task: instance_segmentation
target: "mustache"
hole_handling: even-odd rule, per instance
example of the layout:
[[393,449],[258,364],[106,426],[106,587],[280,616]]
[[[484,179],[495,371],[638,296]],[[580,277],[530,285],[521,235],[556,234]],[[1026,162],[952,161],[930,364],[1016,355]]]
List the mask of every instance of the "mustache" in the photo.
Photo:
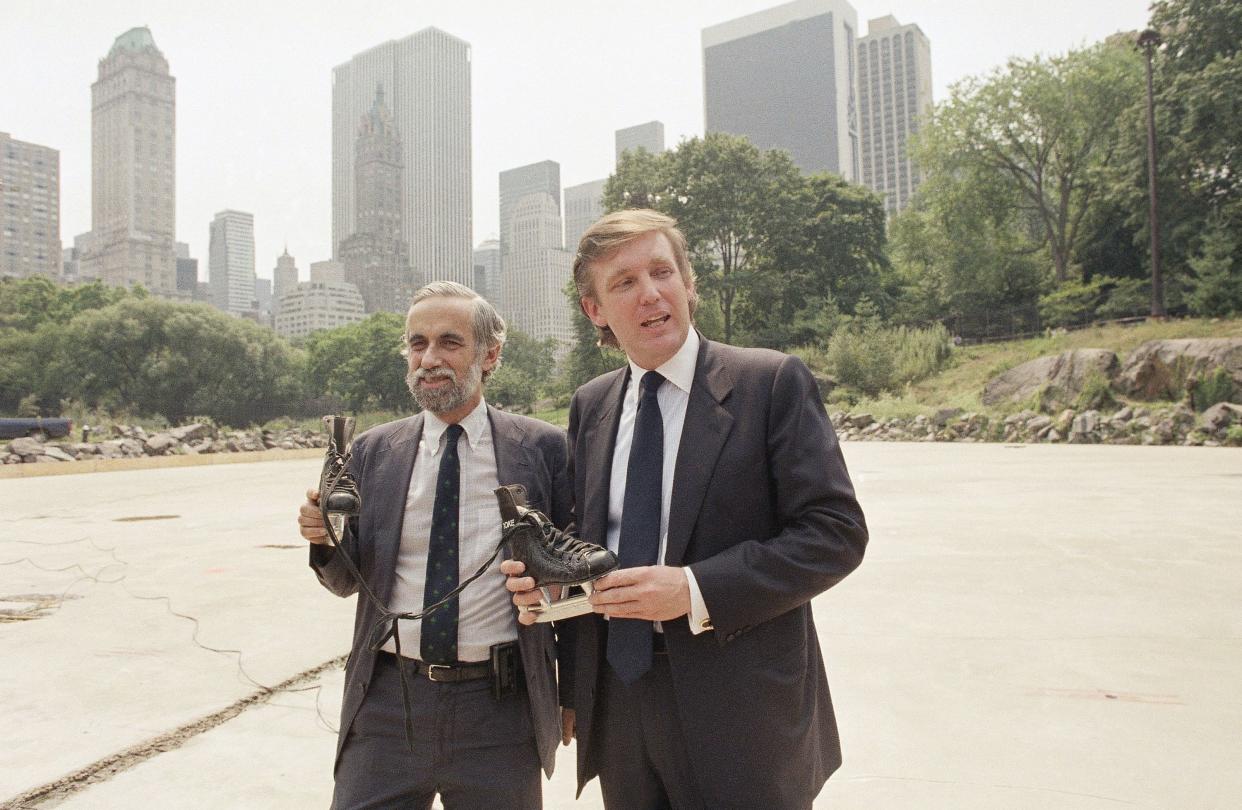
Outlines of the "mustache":
[[420,368],[413,372],[410,376],[414,381],[446,379],[453,382],[457,382],[457,376],[454,370],[450,368],[436,368],[432,369]]

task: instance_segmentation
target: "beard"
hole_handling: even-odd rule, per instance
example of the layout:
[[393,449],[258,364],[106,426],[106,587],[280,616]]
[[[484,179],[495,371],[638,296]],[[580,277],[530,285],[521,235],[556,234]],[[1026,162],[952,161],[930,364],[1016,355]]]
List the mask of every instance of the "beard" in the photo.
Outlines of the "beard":
[[[482,384],[482,355],[476,357],[460,381],[453,369],[446,367],[431,369],[419,368],[406,374],[406,383],[413,397],[420,408],[438,415],[451,412],[466,404]],[[417,384],[423,380],[442,380],[448,380],[448,384],[435,389],[423,388]]]

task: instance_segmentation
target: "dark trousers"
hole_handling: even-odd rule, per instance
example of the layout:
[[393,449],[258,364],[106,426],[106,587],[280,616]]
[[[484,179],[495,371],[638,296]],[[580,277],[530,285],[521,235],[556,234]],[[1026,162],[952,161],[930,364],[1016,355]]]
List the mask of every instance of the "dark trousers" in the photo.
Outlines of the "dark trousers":
[[652,668],[637,681],[628,686],[620,681],[605,660],[601,660],[602,672],[598,719],[592,734],[599,753],[601,793],[607,810],[698,810],[705,807],[695,780],[678,715],[667,654],[658,653],[654,656]]
[[542,805],[539,761],[525,687],[496,701],[492,696],[488,678],[458,683],[434,683],[407,667],[415,747],[412,752],[406,742],[401,687],[395,656],[380,653],[366,697],[350,729],[337,764],[333,810],[361,810],[365,808],[404,808],[427,810],[438,793],[446,810],[539,810]]

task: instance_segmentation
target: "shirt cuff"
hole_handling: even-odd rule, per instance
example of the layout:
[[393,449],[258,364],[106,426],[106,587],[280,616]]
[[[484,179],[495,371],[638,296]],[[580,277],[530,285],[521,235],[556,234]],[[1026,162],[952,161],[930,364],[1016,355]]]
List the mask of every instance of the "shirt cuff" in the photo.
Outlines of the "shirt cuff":
[[689,566],[683,567],[690,593],[691,607],[688,617],[691,633],[695,635],[714,629],[705,603],[695,577]]

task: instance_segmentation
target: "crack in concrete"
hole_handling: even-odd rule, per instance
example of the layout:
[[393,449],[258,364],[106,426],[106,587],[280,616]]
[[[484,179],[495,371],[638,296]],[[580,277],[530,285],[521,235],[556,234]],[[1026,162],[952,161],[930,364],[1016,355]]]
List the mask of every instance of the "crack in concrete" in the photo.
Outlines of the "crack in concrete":
[[103,758],[54,781],[27,791],[0,804],[0,810],[32,810],[36,808],[52,808],[92,785],[110,780],[117,775],[165,752],[177,749],[191,739],[232,719],[250,708],[267,703],[279,694],[290,691],[318,678],[326,672],[343,666],[348,656],[342,655],[297,674],[270,688],[261,689],[221,710]]

